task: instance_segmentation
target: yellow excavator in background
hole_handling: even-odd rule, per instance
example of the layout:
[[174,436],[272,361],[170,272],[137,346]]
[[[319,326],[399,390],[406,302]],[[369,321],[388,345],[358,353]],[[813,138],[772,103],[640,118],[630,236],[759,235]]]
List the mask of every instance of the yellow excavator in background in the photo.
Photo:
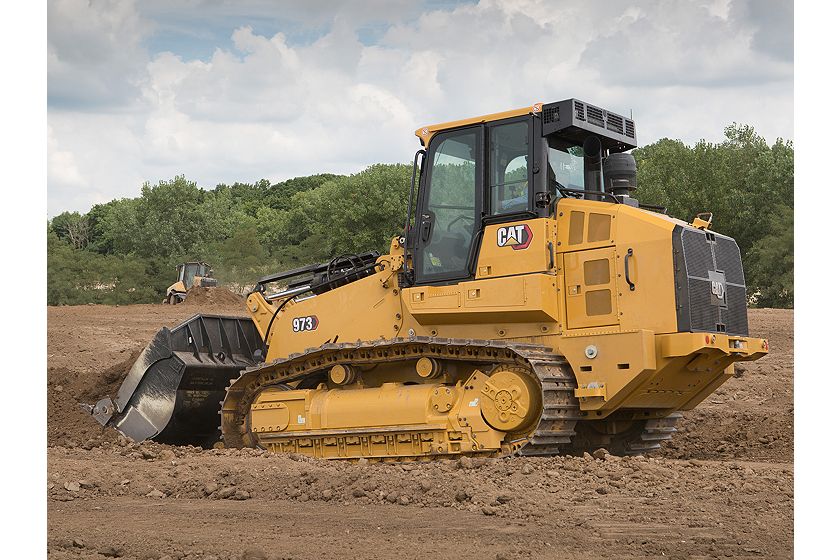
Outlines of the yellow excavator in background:
[[187,262],[178,265],[176,268],[178,280],[167,288],[166,299],[162,302],[174,305],[184,301],[188,290],[194,287],[215,287],[219,284],[216,279],[212,277],[213,271],[210,265],[204,262]]
[[627,151],[636,146],[635,121],[575,98],[417,129],[422,148],[416,152],[404,234],[393,239],[388,254],[364,253],[263,277],[246,300],[249,317],[195,316],[172,330],[163,328],[130,370],[116,398],[106,398],[89,408],[97,420],[137,440],[150,439],[175,444],[250,446],[317,457],[416,460],[463,455],[494,456],[567,454],[604,447],[614,454],[648,453],[672,436],[681,411],[692,409],[732,375],[735,362],[759,359],[768,352],[767,340],[748,337],[746,286],[739,249],[734,239],[710,230],[711,215],[699,216],[689,224],[635,199],[636,163]]

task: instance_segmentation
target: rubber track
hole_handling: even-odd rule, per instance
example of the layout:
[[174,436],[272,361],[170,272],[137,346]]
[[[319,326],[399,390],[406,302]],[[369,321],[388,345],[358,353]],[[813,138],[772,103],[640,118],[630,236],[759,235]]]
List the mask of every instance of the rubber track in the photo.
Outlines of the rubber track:
[[575,378],[565,358],[552,352],[550,348],[538,345],[479,340],[424,337],[415,337],[367,342],[345,343],[329,343],[257,367],[246,369],[228,388],[220,413],[222,417],[221,430],[227,447],[252,447],[257,443],[247,429],[247,414],[251,404],[261,390],[272,385],[295,382],[327,369],[338,362],[364,366],[393,361],[408,361],[423,357],[465,361],[480,365],[494,366],[506,364],[527,366],[542,388],[543,398],[542,414],[536,427],[527,438],[513,442],[513,450],[523,455],[554,455],[561,452],[561,447],[568,447],[574,434],[574,425],[581,415],[574,393],[576,385]]

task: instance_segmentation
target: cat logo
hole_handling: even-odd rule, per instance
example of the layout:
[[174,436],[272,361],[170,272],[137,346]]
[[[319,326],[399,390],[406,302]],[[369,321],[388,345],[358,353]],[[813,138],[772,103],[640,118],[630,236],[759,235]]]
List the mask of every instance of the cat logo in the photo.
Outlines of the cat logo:
[[726,306],[726,281],[724,273],[717,271],[710,271],[708,273],[710,283],[711,299],[711,304],[718,306]]
[[515,250],[526,249],[530,244],[533,237],[530,227],[526,224],[519,224],[508,226],[500,226],[497,232],[497,245],[500,247],[510,247]]

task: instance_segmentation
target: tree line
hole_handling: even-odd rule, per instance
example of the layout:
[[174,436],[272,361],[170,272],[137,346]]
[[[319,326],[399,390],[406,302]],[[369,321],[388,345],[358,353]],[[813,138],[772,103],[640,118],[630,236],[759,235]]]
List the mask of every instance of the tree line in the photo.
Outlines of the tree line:
[[[273,184],[265,180],[252,183],[221,184],[208,191],[182,176],[141,187],[140,197],[119,199],[93,206],[87,213],[63,212],[48,222],[48,305],[96,303],[113,304],[161,302],[167,287],[175,281],[175,266],[180,262],[202,260],[211,263],[221,283],[246,288],[265,274],[327,260],[336,255],[376,249],[385,252],[392,237],[403,229],[412,166],[404,164],[375,164],[354,175],[322,174],[300,177]],[[755,306],[786,307],[793,306],[793,143],[779,139],[771,146],[748,125],[730,125],[722,143],[699,142],[692,146],[669,138],[635,149],[639,186],[636,196],[643,202],[666,206],[670,215],[689,221],[700,211],[714,212],[713,230],[735,237],[743,253],[749,293]]]

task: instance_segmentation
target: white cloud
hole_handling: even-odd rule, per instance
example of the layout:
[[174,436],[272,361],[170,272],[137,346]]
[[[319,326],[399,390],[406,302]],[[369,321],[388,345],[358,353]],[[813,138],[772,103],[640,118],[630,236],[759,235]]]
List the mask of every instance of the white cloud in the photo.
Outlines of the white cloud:
[[48,125],[48,135],[47,139],[48,151],[48,181],[52,184],[68,189],[83,187],[87,182],[82,176],[78,168],[74,154],[70,151],[62,149],[56,138],[52,127]]
[[117,0],[51,0],[48,5],[48,95],[52,106],[93,109],[113,108],[133,103],[139,83],[144,79],[142,68],[148,56],[140,43],[152,28],[152,24],[138,16],[133,2]]
[[[629,4],[490,0],[438,10],[424,10],[418,3],[373,13],[359,4],[330,13],[297,7],[281,15],[302,25],[329,25],[317,39],[303,44],[290,41],[285,28],[262,34],[247,24],[231,28],[211,56],[198,60],[174,52],[147,53],[149,30],[165,28],[186,13],[168,14],[164,3],[87,3],[59,0],[50,7],[49,214],[66,209],[86,210],[93,202],[136,195],[142,180],[157,181],[182,173],[209,188],[220,182],[274,180],[321,172],[354,172],[374,162],[409,161],[418,145],[412,131],[422,125],[575,96],[626,114],[632,107],[643,143],[667,136],[689,140],[722,138],[723,127],[731,121],[748,122],[771,139],[792,134],[792,64],[784,59],[784,38],[768,43],[765,28],[784,29],[784,19],[766,15],[759,4],[748,7],[724,0],[668,7],[648,0]],[[242,9],[243,3],[195,3],[196,15],[217,23]],[[357,30],[371,21],[386,22],[383,36],[373,46],[361,43]],[[263,18],[277,11],[273,3],[257,2],[246,5]],[[389,5],[378,0],[369,6]]]

